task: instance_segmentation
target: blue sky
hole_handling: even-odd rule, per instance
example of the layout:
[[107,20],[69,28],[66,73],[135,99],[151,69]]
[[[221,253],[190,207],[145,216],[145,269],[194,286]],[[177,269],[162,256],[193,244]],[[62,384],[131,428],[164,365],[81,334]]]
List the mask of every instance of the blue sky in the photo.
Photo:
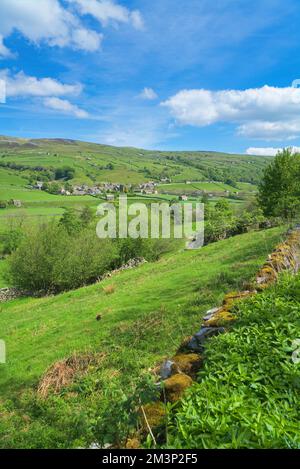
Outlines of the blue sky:
[[32,138],[45,137],[73,138],[115,145],[176,150],[212,150],[234,152],[270,153],[283,146],[300,146],[300,88],[291,87],[293,80],[300,78],[300,0],[148,0],[0,0],[0,78],[5,81],[7,94],[6,103],[0,105],[0,134]]

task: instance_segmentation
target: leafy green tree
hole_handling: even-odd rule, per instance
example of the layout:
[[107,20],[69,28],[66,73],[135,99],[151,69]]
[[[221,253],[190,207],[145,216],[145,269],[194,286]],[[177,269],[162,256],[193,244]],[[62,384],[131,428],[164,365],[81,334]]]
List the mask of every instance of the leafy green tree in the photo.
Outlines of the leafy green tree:
[[86,226],[90,224],[93,220],[95,216],[94,211],[89,207],[87,206],[83,208],[80,215],[80,219],[83,224],[84,225]]
[[71,167],[69,167],[65,166],[67,167],[57,168],[55,171],[55,179],[58,180],[62,179],[69,180],[73,179],[75,174],[75,170]]
[[64,213],[60,220],[59,224],[65,228],[69,235],[71,235],[75,233],[80,231],[81,227],[81,221],[79,217],[74,209],[67,208]]
[[300,212],[300,154],[293,154],[290,149],[285,149],[277,155],[264,172],[263,178],[259,186],[259,191],[258,200],[265,216],[272,216],[276,217],[280,216],[286,219],[293,219]]
[[61,188],[59,184],[57,183],[51,183],[53,184],[49,184],[48,188],[48,192],[52,194],[58,194],[60,192]]

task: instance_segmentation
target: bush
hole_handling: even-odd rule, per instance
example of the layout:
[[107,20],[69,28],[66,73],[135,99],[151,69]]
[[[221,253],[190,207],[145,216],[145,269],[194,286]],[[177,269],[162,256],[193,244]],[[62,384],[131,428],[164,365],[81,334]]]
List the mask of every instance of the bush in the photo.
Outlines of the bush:
[[104,273],[119,267],[130,259],[142,257],[149,261],[157,260],[162,254],[170,249],[171,245],[170,240],[155,240],[133,239],[115,240],[98,238],[94,230],[88,225],[83,225],[79,218],[69,211],[67,211],[59,223],[54,222],[29,229],[21,232],[9,233],[8,242],[6,253],[13,252],[8,261],[8,281],[16,287],[33,292],[59,292],[77,288],[93,283],[99,279]]
[[24,233],[23,228],[23,219],[19,220],[16,222],[12,219],[9,227],[6,231],[1,234],[1,245],[2,243],[1,252],[4,255],[9,255],[17,249],[21,242],[23,238]]
[[114,244],[111,240],[101,240],[96,237],[94,231],[84,230],[70,236],[64,227],[53,222],[53,223],[32,229],[25,234],[23,240],[18,248],[8,260],[8,276],[11,283],[20,288],[34,292],[43,291],[58,292],[76,288],[94,282],[106,271],[110,270],[115,261],[117,254]]

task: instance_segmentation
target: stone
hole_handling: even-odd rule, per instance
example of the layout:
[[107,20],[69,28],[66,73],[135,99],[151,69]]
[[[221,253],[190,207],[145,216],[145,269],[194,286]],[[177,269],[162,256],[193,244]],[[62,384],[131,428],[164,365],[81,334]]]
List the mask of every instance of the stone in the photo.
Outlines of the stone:
[[176,370],[186,374],[193,377],[199,370],[201,366],[202,362],[202,358],[199,354],[191,353],[185,353],[183,354],[177,354],[172,360],[174,361],[175,365],[175,367],[173,364],[172,370]]
[[162,365],[160,369],[160,377],[164,380],[170,377],[173,373],[173,367],[175,363],[171,360],[166,360]]
[[29,293],[25,292],[22,291],[15,288],[4,288],[0,289],[0,303],[9,301],[25,296],[29,296]]
[[235,315],[230,312],[226,310],[221,309],[221,310],[203,324],[206,327],[221,327],[228,323],[232,322],[236,320],[236,315]]
[[208,320],[216,313],[221,309],[220,307],[216,307],[207,311],[205,316],[203,318],[204,321],[207,321]]
[[175,402],[179,400],[183,395],[187,388],[191,386],[193,382],[192,378],[183,373],[179,373],[172,376],[165,381],[164,380],[165,396],[169,402]]
[[199,332],[194,335],[191,340],[187,345],[187,348],[194,351],[199,352],[203,352],[204,348],[204,343],[206,339],[212,336],[225,332],[225,328],[223,327],[202,327]]

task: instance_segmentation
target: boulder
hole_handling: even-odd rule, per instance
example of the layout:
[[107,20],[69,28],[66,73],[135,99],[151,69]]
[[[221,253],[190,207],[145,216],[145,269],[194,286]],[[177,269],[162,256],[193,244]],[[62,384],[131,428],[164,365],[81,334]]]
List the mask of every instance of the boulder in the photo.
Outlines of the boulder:
[[199,332],[195,334],[187,345],[187,348],[194,351],[199,352],[203,352],[204,348],[204,344],[207,339],[208,338],[215,335],[225,332],[225,328],[223,327],[202,327]]
[[199,354],[191,353],[185,353],[183,354],[177,354],[172,360],[174,361],[175,365],[176,366],[173,365],[172,369],[188,375],[192,377],[194,377],[199,370],[201,366],[203,360],[202,358]]
[[165,381],[164,380],[165,396],[169,402],[175,402],[179,400],[183,395],[186,389],[192,385],[193,381],[191,377],[183,373],[179,373],[172,376]]

